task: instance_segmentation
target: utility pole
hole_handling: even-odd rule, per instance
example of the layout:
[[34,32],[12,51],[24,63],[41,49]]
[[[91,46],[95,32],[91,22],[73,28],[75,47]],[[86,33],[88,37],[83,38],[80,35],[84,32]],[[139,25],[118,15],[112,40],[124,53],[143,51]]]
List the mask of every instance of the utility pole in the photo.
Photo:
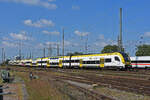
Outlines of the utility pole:
[[4,60],[4,48],[2,48],[2,64]]
[[32,57],[32,54],[30,50],[30,58],[29,59],[33,58]]
[[87,39],[85,41],[85,52],[87,55],[88,47],[88,36],[87,34]]
[[21,39],[19,42],[19,57],[21,61],[21,55],[22,57],[21,52]]
[[51,34],[49,34],[49,38],[48,49],[48,56],[51,57],[52,55],[52,43],[50,42],[51,40]]
[[48,45],[48,55],[50,58],[50,42]]
[[[63,50],[62,48],[63,52],[63,62],[64,60],[64,27],[63,30]],[[62,64],[62,66],[63,66],[63,65]]]
[[32,51],[32,60],[34,55],[33,53],[33,49]]
[[118,47],[118,51],[120,51],[120,39],[119,34],[117,38]]
[[59,56],[59,44],[57,42],[57,56]]
[[49,46],[48,49],[48,56],[51,57],[52,55],[52,44],[50,43],[47,45]]
[[4,55],[3,53],[4,57],[4,63],[6,59],[5,51],[4,49]]
[[63,29],[63,61],[64,59],[64,27]]
[[27,59],[29,59],[28,52],[26,58]]
[[45,59],[45,47],[43,50],[43,56]]
[[123,50],[122,37],[122,8],[120,8],[120,34],[118,39],[118,43],[119,51],[122,52]]

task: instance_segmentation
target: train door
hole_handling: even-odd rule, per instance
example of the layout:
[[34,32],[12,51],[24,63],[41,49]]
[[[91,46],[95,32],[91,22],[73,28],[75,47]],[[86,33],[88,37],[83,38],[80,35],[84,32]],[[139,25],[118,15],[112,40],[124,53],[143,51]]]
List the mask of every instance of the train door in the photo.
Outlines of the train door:
[[30,65],[30,67],[33,67],[32,62],[31,60]]
[[100,58],[100,67],[103,68],[104,66],[104,58]]
[[41,57],[40,62],[41,66],[40,64],[41,68],[43,65],[43,59]]
[[83,65],[83,61],[84,60],[80,59],[80,69]]
[[47,67],[50,67],[50,62],[51,61],[47,60]]
[[59,67],[63,68],[62,67],[62,60],[59,60]]

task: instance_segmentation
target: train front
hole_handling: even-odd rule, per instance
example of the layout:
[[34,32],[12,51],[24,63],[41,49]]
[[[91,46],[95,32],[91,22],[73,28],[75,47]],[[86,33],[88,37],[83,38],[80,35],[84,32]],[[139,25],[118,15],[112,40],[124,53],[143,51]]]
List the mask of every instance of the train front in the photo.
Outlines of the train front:
[[125,67],[125,69],[131,69],[132,67],[130,58],[128,54],[123,52],[120,52],[123,57],[125,62],[124,61]]

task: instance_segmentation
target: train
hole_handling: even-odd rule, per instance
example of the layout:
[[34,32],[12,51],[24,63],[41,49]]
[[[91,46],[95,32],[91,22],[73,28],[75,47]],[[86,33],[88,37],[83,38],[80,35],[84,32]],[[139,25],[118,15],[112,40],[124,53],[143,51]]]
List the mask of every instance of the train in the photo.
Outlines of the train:
[[92,68],[109,69],[127,69],[132,67],[131,65],[131,61],[129,55],[125,53],[121,52],[115,52],[113,53],[95,54],[79,55],[65,56],[47,57],[34,59],[30,59],[14,60],[9,61],[9,65],[21,66],[32,67],[38,67],[55,68]]
[[137,56],[135,57],[130,57],[131,61],[132,68],[146,69],[150,69],[150,56]]

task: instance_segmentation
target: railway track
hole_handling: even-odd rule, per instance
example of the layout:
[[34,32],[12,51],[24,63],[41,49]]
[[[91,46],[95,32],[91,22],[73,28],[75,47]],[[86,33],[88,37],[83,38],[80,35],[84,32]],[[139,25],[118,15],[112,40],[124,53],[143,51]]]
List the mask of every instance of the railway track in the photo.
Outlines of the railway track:
[[[83,88],[83,87],[72,84],[68,83],[70,85],[74,87],[85,94],[87,96],[93,97],[92,98],[92,100],[115,100],[115,99],[101,94],[95,91],[89,89]],[[61,82],[65,82],[63,80],[59,80]]]
[[[113,88],[125,91],[132,92],[140,94],[142,94],[150,96],[150,86],[149,88],[150,81],[148,80],[140,80],[127,78],[119,77],[121,78],[115,77],[101,76],[97,76],[94,74],[99,74],[100,72],[91,70],[89,71],[90,70],[85,71],[84,69],[84,71],[80,70],[76,69],[75,70],[67,69],[50,69],[52,68],[46,69],[41,68],[37,69],[32,69],[33,71],[37,71],[37,70],[41,71],[52,72],[64,73],[67,75],[65,76],[57,76],[56,74],[55,78],[60,79],[70,80],[73,81],[86,83],[90,84],[94,84],[95,83],[101,86],[110,87],[108,88]],[[22,71],[24,72],[24,70],[21,70],[18,68],[14,70],[19,71],[17,70]],[[72,72],[78,72],[78,74],[72,74]],[[25,72],[30,72],[30,70],[25,70]],[[41,73],[41,74],[45,75],[49,75],[47,74]],[[116,72],[118,72],[117,70]],[[134,72],[133,74],[135,74]],[[84,72],[84,75],[83,73]]]
[[[54,80],[52,81],[56,81],[62,84],[62,83],[66,83],[70,86],[74,87],[75,88],[81,92],[84,93],[85,96],[87,97],[91,96],[89,97],[92,97],[92,100],[117,100],[111,97],[106,96],[102,94],[91,89],[85,88],[81,86],[69,83],[70,82],[65,82],[69,80],[76,82],[79,82],[89,84],[91,84],[91,82],[86,80],[80,80],[80,78],[76,78],[76,79],[71,77],[59,76],[51,76],[51,78],[49,77],[46,78],[49,80],[50,84],[51,83],[50,79],[51,81],[53,77]],[[71,95],[67,93],[70,97],[75,99],[75,98],[71,96]],[[44,77],[46,76],[44,76],[43,75],[46,75],[44,74],[41,75]],[[63,92],[65,91],[60,90]]]
[[[125,91],[132,92],[140,94],[142,94],[150,96],[150,88],[146,82],[145,81],[145,85],[143,81],[141,85],[140,83],[142,82],[138,81],[137,82],[134,80],[127,80],[129,81],[122,79],[123,80],[117,79],[113,79],[106,77],[108,78],[104,77],[98,77],[92,76],[80,75],[80,77],[74,76],[58,76],[57,78],[57,76],[54,78],[69,80],[79,82],[90,84],[94,84],[95,83],[101,86],[107,87],[109,88],[113,88]],[[149,80],[148,82],[150,82]],[[138,83],[140,84],[137,84]]]
[[[32,71],[29,69],[35,70],[46,71],[44,70],[50,71],[54,71],[59,72],[57,71],[62,72],[86,72],[91,73],[100,74],[105,71],[105,72],[110,73],[120,73],[118,74],[122,73],[125,73],[133,75],[141,74],[142,75],[149,75],[150,77],[150,70],[146,70],[142,69],[143,70],[139,69],[135,69],[138,71],[121,71],[111,70],[107,70],[93,69],[69,69],[55,68],[46,68],[36,67],[38,68],[34,67],[22,67],[15,66],[11,67],[8,68],[12,69],[16,69],[14,70],[18,71],[16,70],[20,71],[18,70],[23,71]],[[7,69],[5,68],[0,68],[1,69]]]

